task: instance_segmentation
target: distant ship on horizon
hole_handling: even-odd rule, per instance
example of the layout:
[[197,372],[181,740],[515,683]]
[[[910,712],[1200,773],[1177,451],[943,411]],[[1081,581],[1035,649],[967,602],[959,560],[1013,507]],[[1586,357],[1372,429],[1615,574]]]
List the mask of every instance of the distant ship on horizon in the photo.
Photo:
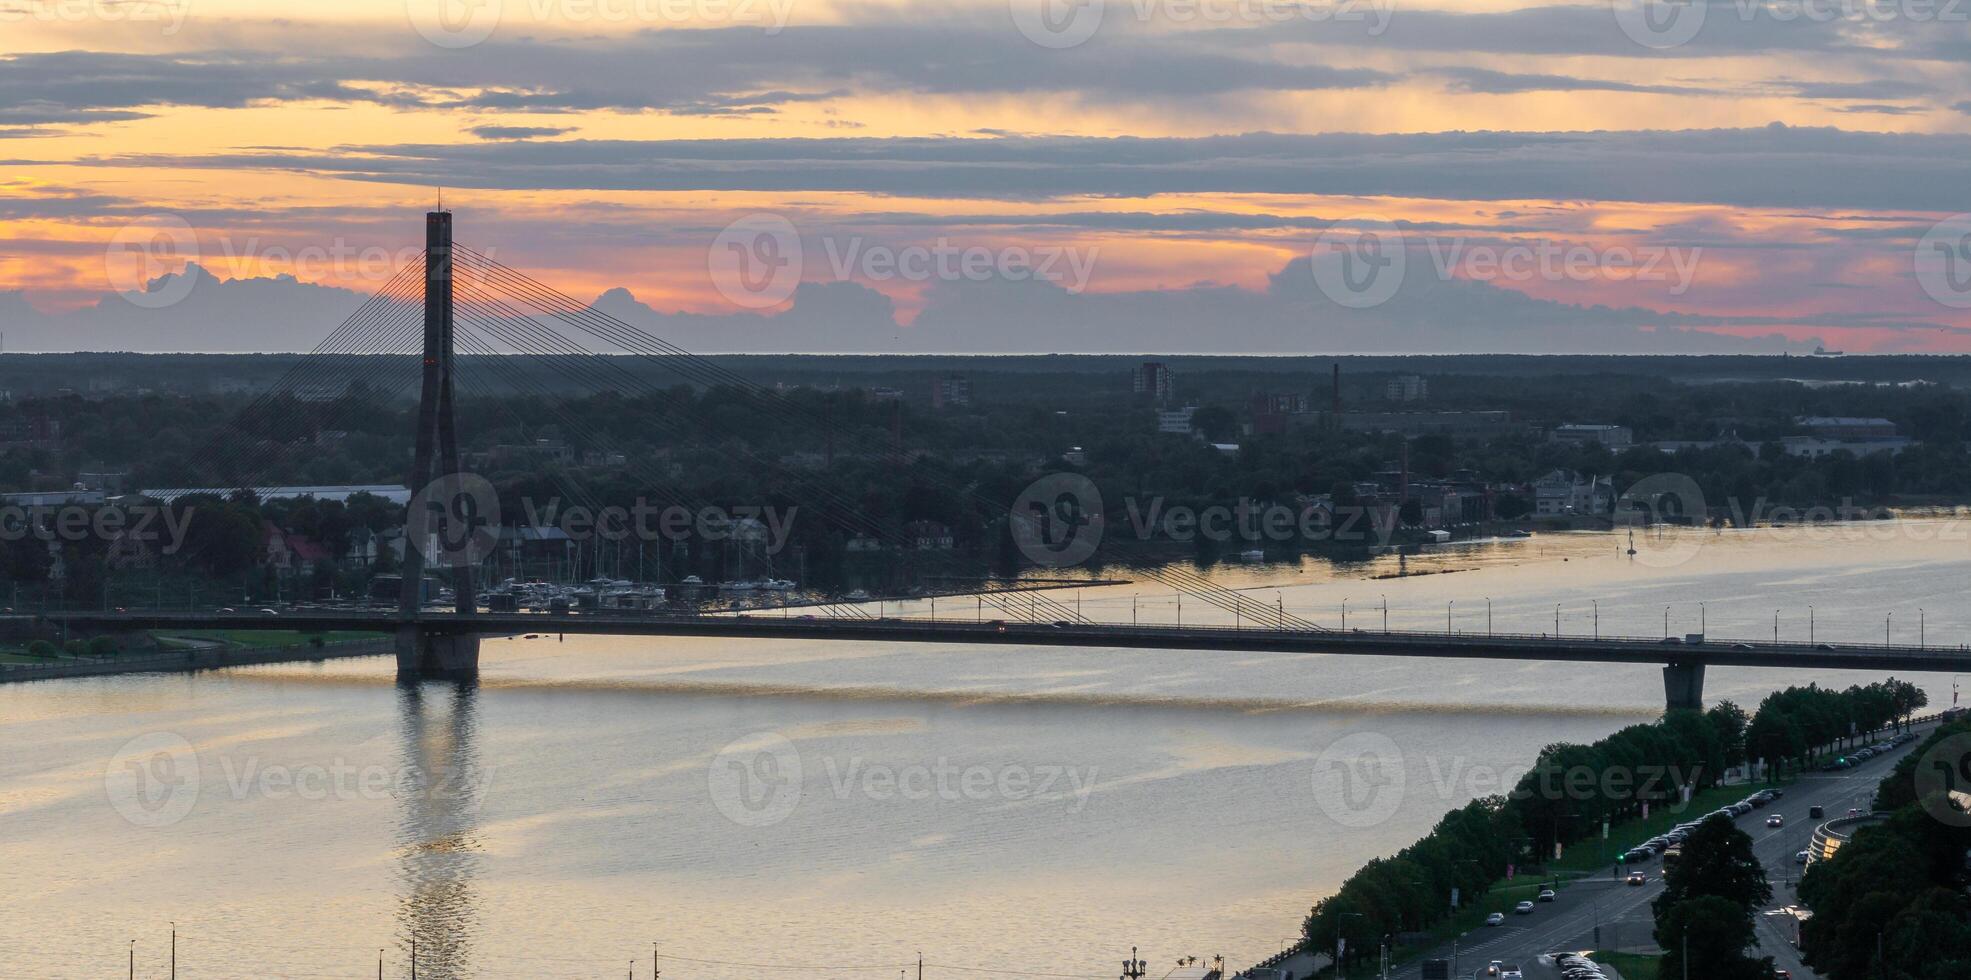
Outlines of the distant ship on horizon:
[[1822,346],[1818,345],[1813,353],[1814,356],[1823,356],[1832,357],[1843,356],[1845,352],[1840,350],[1829,350]]

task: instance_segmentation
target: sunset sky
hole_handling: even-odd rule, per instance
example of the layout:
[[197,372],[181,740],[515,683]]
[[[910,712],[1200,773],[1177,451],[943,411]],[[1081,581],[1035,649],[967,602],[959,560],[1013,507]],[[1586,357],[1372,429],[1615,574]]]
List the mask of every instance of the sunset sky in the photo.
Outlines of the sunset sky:
[[[212,317],[279,318],[280,330],[236,329],[269,349],[304,349],[415,252],[440,186],[464,241],[571,294],[707,350],[1744,350],[1971,351],[1971,208],[1971,2],[1610,2],[1571,5],[1383,0],[1304,5],[1260,0],[982,0],[876,3],[770,0],[0,0],[0,323],[11,349],[244,349],[254,343],[204,332]],[[733,221],[784,221],[798,235],[799,289],[736,299],[720,278]],[[1404,256],[1399,289],[1365,308],[1335,299],[1324,276],[1366,229]],[[880,258],[917,248],[1049,260],[1047,275],[891,271]],[[161,311],[118,297],[193,261],[208,274],[182,309]]]

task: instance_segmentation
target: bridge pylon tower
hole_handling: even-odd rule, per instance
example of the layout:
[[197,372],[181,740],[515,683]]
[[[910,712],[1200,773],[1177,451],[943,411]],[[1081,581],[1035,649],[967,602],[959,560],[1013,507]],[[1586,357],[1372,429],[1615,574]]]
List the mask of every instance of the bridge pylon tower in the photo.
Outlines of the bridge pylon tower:
[[413,496],[407,509],[397,645],[399,679],[476,679],[478,671],[478,636],[426,624],[424,583],[428,557],[442,559],[450,566],[456,614],[467,617],[476,613],[476,556],[471,548],[441,539],[454,532],[454,515],[432,512],[458,506],[461,500],[461,466],[456,433],[453,374],[455,345],[453,227],[452,212],[440,210],[427,213],[422,373],[412,470],[407,484]]

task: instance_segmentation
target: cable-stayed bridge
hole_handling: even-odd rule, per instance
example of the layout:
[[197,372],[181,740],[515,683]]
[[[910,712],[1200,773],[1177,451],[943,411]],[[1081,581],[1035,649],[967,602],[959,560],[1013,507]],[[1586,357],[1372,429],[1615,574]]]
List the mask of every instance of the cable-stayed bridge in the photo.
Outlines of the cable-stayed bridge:
[[[1698,707],[1707,665],[1971,672],[1971,650],[1916,647],[1728,642],[1606,637],[1334,630],[1217,583],[1194,568],[1151,553],[1142,542],[1080,534],[1101,515],[1058,510],[1056,495],[996,501],[976,487],[946,482],[939,491],[1007,516],[1009,526],[1041,546],[1027,555],[1064,566],[1096,558],[1092,536],[1102,545],[1101,564],[1121,566],[1225,615],[1235,626],[1150,626],[1091,622],[1043,591],[1024,592],[1019,603],[993,599],[994,615],[973,620],[888,618],[860,603],[824,604],[806,612],[688,615],[665,611],[529,614],[481,608],[478,580],[496,494],[462,466],[457,401],[462,388],[490,413],[504,411],[502,398],[529,398],[584,444],[608,444],[596,421],[568,409],[557,392],[575,389],[657,397],[669,383],[720,389],[765,424],[852,446],[871,438],[794,408],[775,392],[574,299],[453,240],[453,215],[429,213],[424,260],[401,271],[235,421],[270,438],[220,441],[192,462],[242,491],[265,491],[264,474],[295,462],[308,443],[290,438],[307,409],[296,393],[355,376],[366,390],[387,398],[418,390],[413,426],[402,589],[393,610],[300,610],[278,618],[287,629],[385,631],[397,636],[399,672],[405,678],[476,676],[480,636],[534,632],[1175,649],[1273,651],[1661,664],[1669,707]],[[909,550],[896,523],[870,517],[853,491],[831,483],[828,473],[794,469],[732,437],[710,413],[656,413],[637,418],[670,441],[719,453],[737,468],[799,493],[806,515],[837,531]],[[51,613],[68,627],[89,630],[267,628],[263,615],[194,611]],[[624,460],[639,488],[666,506],[698,512],[709,504],[650,459]],[[550,478],[570,499],[601,510],[595,493],[572,468],[554,468]],[[451,586],[450,608],[435,608],[426,598],[427,570]],[[951,558],[921,553],[913,559],[934,564]]]

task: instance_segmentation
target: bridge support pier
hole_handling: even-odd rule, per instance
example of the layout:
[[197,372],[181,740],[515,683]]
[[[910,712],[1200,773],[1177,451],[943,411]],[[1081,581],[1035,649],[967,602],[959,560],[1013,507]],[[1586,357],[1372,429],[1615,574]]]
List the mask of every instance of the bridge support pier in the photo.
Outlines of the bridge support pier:
[[1703,687],[1705,668],[1703,664],[1672,663],[1663,668],[1663,674],[1668,710],[1704,710]]
[[431,632],[416,626],[403,626],[396,635],[396,647],[399,681],[445,680],[460,681],[477,681],[480,643],[478,636]]

